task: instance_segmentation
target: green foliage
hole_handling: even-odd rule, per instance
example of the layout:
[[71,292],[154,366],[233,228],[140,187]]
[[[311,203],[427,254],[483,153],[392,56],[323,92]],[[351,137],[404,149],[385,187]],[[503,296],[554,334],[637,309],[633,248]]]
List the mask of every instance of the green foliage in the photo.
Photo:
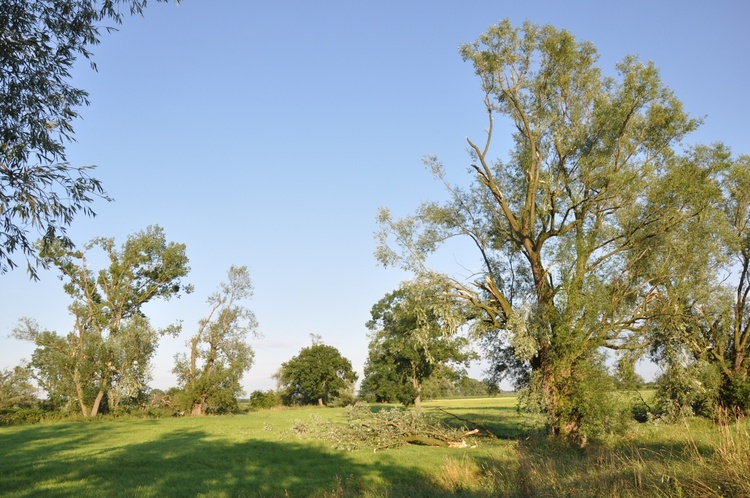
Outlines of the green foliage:
[[484,397],[498,393],[498,389],[485,381],[474,379],[465,375],[461,375],[458,380],[454,383],[456,390],[455,394],[452,396],[469,397]]
[[242,376],[251,368],[254,358],[254,352],[246,342],[248,334],[254,334],[258,324],[253,313],[242,302],[252,297],[253,289],[247,267],[230,266],[227,282],[220,285],[219,291],[209,296],[207,301],[211,308],[208,316],[200,321],[198,331],[188,342],[189,354],[179,354],[175,356],[175,366],[173,370],[183,391],[180,399],[184,408],[191,410],[194,415],[201,415],[205,413],[222,413],[235,411],[238,407],[237,397],[243,393],[241,382]]
[[440,365],[433,373],[430,378],[426,379],[423,385],[422,393],[425,400],[445,398],[470,397],[486,397],[497,392],[497,387],[490,393],[491,387],[487,382],[471,378],[467,374],[465,370],[452,368],[447,365]]
[[321,440],[331,443],[334,448],[349,451],[366,449],[374,452],[391,448],[397,448],[407,444],[435,446],[448,446],[448,442],[460,442],[465,430],[451,426],[439,418],[421,411],[399,409],[395,408],[372,411],[366,403],[361,402],[347,407],[347,416],[348,422],[346,426],[323,420],[316,414],[310,415],[310,423],[298,419],[294,421],[292,432],[300,438]]
[[[689,234],[688,224],[708,208],[716,184],[707,180],[715,169],[713,156],[698,150],[682,154],[676,145],[700,124],[685,113],[682,104],[662,82],[655,66],[630,55],[616,66],[617,77],[605,77],[597,65],[598,53],[591,43],[577,41],[568,31],[526,23],[517,29],[505,19],[459,51],[473,65],[485,96],[484,103],[489,119],[486,140],[478,144],[468,139],[473,183],[468,189],[450,183],[438,158],[430,157],[425,161],[450,194],[447,203],[425,202],[413,216],[395,221],[387,210],[381,210],[378,258],[383,265],[398,265],[424,278],[435,273],[427,266],[428,257],[445,241],[455,237],[467,238],[475,246],[482,267],[467,281],[453,280],[450,295],[467,307],[474,333],[484,339],[495,382],[512,375],[517,387],[528,387],[547,415],[550,431],[581,440],[585,417],[601,416],[593,407],[570,408],[570,402],[586,401],[588,372],[598,364],[598,352],[603,348],[638,351],[647,347],[647,326],[665,310],[651,292],[673,276],[672,266],[647,263],[660,255],[673,232]],[[513,128],[512,148],[502,161],[490,157],[496,116]],[[700,235],[691,235],[683,244],[690,245]],[[474,262],[462,264],[474,270]]]
[[4,32],[0,39],[0,221],[0,275],[17,266],[11,256],[19,250],[26,259],[28,271],[33,278],[37,278],[37,266],[49,263],[40,257],[29,236],[30,229],[42,236],[45,243],[55,242],[68,250],[74,246],[66,234],[66,228],[78,213],[94,215],[91,205],[96,197],[109,200],[99,181],[89,176],[92,167],[73,167],[66,162],[65,143],[74,140],[73,122],[78,116],[78,109],[89,104],[87,92],[70,84],[70,76],[77,57],[91,58],[90,48],[100,42],[101,23],[108,21],[120,24],[122,17],[120,5],[127,5],[132,13],[142,13],[146,0],[4,0],[0,5],[0,24]]
[[276,407],[280,404],[280,400],[275,391],[271,390],[263,391],[256,390],[251,393],[249,400],[250,406],[254,409],[268,409]]
[[[156,299],[168,299],[193,289],[182,282],[189,270],[184,244],[168,243],[161,227],[154,226],[129,237],[119,250],[111,238],[99,238],[88,243],[83,251],[69,250],[61,244],[48,244],[41,254],[49,264],[53,265],[60,271],[66,293],[73,299],[69,309],[75,320],[72,331],[64,336],[40,328],[36,322],[28,318],[22,318],[13,333],[17,338],[33,342],[36,346],[31,363],[38,381],[56,405],[71,409],[76,405],[84,416],[93,416],[108,408],[117,409],[121,402],[141,400],[150,377],[150,363],[161,335],[178,331],[180,327],[172,326],[160,331],[154,329],[141,309],[145,304]],[[97,271],[92,268],[88,252],[99,248],[110,265]]]
[[342,356],[336,348],[321,343],[317,343],[309,347],[303,348],[297,356],[282,364],[277,376],[280,386],[280,390],[284,404],[296,404],[303,405],[316,403],[320,405],[327,404],[333,399],[346,392],[357,379],[357,375],[352,369],[351,362]]
[[656,381],[656,392],[655,397],[657,414],[666,420],[678,420],[684,417],[696,415],[707,417],[712,417],[715,411],[720,391],[721,381],[721,375],[716,366],[706,361],[693,362],[684,356],[682,361],[672,361],[666,370]]
[[740,375],[734,375],[723,383],[719,391],[721,403],[724,407],[739,411],[741,413],[750,414],[750,378],[744,378]]
[[375,305],[371,311],[372,319],[367,325],[372,331],[368,360],[365,366],[365,376],[361,392],[380,401],[398,400],[406,405],[414,404],[418,407],[421,399],[423,383],[437,371],[449,363],[466,364],[477,356],[469,349],[468,339],[458,334],[458,329],[466,320],[463,310],[447,297],[448,285],[434,277],[430,280],[405,282],[395,291],[388,294]]
[[[665,239],[662,247],[644,260],[645,264],[670,266],[672,276],[652,291],[653,298],[662,308],[661,317],[653,322],[650,332],[652,357],[674,370],[662,380],[662,394],[671,392],[673,405],[681,407],[695,403],[681,394],[686,384],[685,375],[699,375],[690,381],[705,384],[700,376],[704,368],[685,368],[679,364],[713,365],[721,377],[719,393],[711,393],[710,405],[715,402],[727,409],[748,406],[741,388],[736,389],[750,373],[750,193],[750,156],[733,157],[726,147],[718,145],[713,147],[697,147],[692,152],[692,162],[703,165],[704,178],[683,181],[685,193],[684,205],[689,205],[697,194],[689,182],[707,185],[701,202],[708,204],[703,211]],[[668,389],[663,384],[673,381],[675,385]]]
[[32,373],[28,366],[23,364],[17,366],[12,369],[4,369],[0,370],[0,413],[20,410],[34,407],[37,403],[37,389],[32,382]]
[[377,343],[372,341],[369,345],[370,354],[364,366],[364,377],[360,385],[359,396],[369,402],[390,402],[401,402],[407,405],[411,404],[416,396],[416,392],[411,384],[405,383],[398,374],[394,363],[383,356],[378,362],[370,359],[377,356]]

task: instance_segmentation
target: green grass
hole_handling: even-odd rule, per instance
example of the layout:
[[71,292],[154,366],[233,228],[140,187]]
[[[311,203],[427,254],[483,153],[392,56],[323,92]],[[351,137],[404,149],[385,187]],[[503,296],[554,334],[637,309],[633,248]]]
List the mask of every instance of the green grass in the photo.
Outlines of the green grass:
[[387,451],[336,451],[324,442],[298,438],[291,429],[296,420],[311,421],[317,417],[343,424],[346,420],[345,409],[287,409],[255,412],[237,416],[58,423],[0,428],[0,496],[24,497],[47,496],[325,496],[329,497],[362,496],[414,497],[469,496],[750,496],[750,486],[744,485],[750,472],[750,448],[747,423],[720,425],[699,418],[685,425],[634,424],[627,434],[593,443],[585,449],[573,448],[533,430],[540,421],[516,411],[513,397],[425,402],[425,409],[456,423],[460,417],[481,424],[501,437],[517,439],[481,439],[477,448],[452,449],[409,445]]

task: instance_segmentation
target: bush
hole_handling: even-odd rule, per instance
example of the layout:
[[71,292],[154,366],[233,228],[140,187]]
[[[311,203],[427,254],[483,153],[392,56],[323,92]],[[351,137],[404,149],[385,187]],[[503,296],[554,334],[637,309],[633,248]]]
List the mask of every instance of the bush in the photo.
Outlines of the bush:
[[711,417],[716,409],[721,381],[721,374],[715,366],[703,361],[687,365],[676,363],[672,364],[663,375],[656,380],[657,387],[656,396],[658,414],[666,420],[671,421],[676,420],[682,417],[695,415],[707,417]]
[[60,419],[64,417],[60,413],[47,411],[40,407],[32,407],[2,412],[0,414],[0,426],[30,424],[36,424],[45,421]]
[[339,396],[331,400],[331,402],[327,405],[330,407],[346,407],[354,405],[357,401],[357,400],[353,393],[346,392],[348,393],[343,393]]
[[253,409],[269,409],[277,406],[280,404],[280,400],[276,393],[272,390],[262,391],[257,390],[251,393],[249,400],[250,407]]
[[729,380],[725,382],[721,389],[720,394],[721,404],[726,408],[733,410],[738,410],[744,413],[750,413],[750,378],[743,379],[740,375],[736,375]]
[[630,409],[631,413],[633,419],[640,423],[644,423],[648,421],[650,412],[648,407],[642,401],[637,401],[632,404]]

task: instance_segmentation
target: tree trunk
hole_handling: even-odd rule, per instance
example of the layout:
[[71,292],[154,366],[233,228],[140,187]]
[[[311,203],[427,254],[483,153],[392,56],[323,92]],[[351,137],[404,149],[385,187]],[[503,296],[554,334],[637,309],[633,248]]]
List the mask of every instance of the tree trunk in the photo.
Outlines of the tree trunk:
[[202,395],[199,401],[195,402],[194,403],[192,408],[191,415],[196,416],[203,416],[205,413],[205,409],[206,395]]
[[193,404],[193,405],[191,413],[192,416],[200,416],[204,415],[203,406],[202,402],[197,402]]
[[320,407],[324,407],[325,406],[323,400],[322,396],[321,398],[318,398],[318,404]]
[[91,410],[90,415],[92,417],[96,416],[98,414],[101,401],[104,396],[104,391],[100,390],[98,393],[94,403]]
[[[421,405],[421,392],[422,386],[416,376],[413,376],[411,380],[416,393],[416,396],[414,400],[414,411],[420,412],[422,408]],[[413,364],[413,371],[416,371]]]
[[84,395],[77,368],[74,372],[74,380],[76,391],[77,396],[80,408],[84,417],[87,417],[89,412],[84,400]]

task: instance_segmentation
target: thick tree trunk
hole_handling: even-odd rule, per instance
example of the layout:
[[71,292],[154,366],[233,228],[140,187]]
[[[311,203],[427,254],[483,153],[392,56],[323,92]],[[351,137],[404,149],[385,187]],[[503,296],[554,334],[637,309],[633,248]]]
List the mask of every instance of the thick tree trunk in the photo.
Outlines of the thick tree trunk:
[[191,415],[196,416],[201,416],[205,414],[205,406],[206,396],[201,396],[200,400],[199,401],[194,403],[192,408]]
[[321,407],[325,406],[324,401],[323,403],[323,398],[318,398],[318,405]]
[[421,403],[421,392],[422,386],[418,379],[414,376],[411,380],[416,393],[416,396],[414,400],[414,409],[418,412],[422,410]]
[[195,403],[194,403],[192,408],[191,415],[194,416],[200,416],[204,415],[203,406],[203,404],[199,402]]

